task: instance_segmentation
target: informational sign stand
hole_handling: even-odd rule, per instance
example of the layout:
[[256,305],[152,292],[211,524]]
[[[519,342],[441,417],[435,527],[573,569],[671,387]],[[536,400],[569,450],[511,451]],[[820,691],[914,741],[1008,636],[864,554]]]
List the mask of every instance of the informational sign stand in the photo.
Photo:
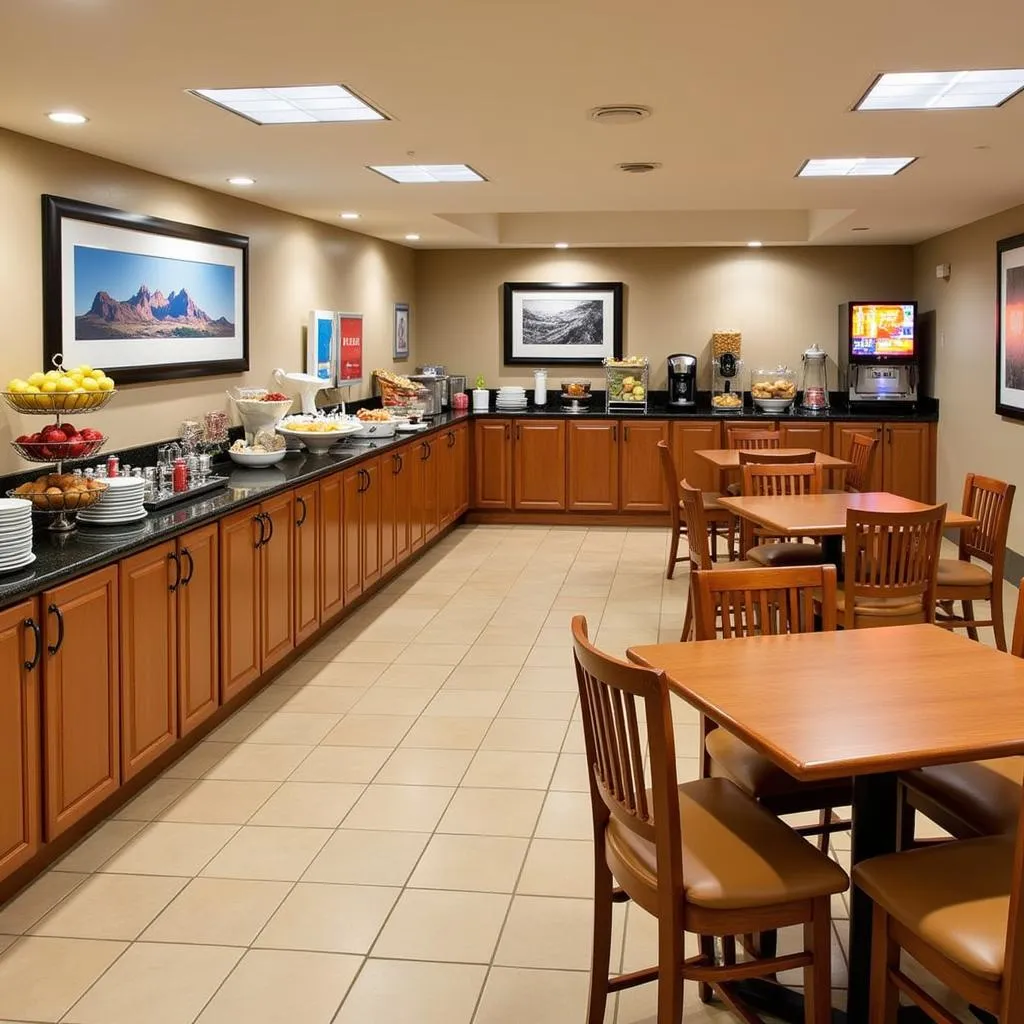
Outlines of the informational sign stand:
[[338,312],[336,316],[336,333],[339,340],[337,370],[337,387],[349,388],[363,383],[365,374],[363,354],[363,317],[361,313]]
[[311,310],[307,339],[306,373],[322,381],[324,387],[334,387],[338,376],[339,365],[338,350],[337,315],[334,311],[326,310]]

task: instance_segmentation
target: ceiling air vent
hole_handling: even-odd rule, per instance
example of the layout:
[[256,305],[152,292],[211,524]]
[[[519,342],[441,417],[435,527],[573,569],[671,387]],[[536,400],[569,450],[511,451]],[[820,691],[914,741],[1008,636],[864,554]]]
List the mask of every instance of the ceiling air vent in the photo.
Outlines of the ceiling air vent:
[[589,113],[590,118],[597,123],[613,125],[636,123],[651,116],[651,109],[642,105],[620,104],[595,107]]
[[662,164],[654,162],[627,162],[618,164],[617,167],[622,172],[630,174],[647,174],[660,168]]

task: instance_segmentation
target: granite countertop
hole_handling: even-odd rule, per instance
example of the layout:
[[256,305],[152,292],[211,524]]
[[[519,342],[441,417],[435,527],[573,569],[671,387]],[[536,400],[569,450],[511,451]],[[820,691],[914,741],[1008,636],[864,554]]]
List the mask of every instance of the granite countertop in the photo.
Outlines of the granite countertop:
[[33,514],[35,563],[20,572],[0,576],[0,607],[6,606],[88,571],[99,568],[262,500],[266,497],[320,477],[409,442],[431,437],[454,423],[467,420],[467,413],[450,413],[434,418],[426,430],[413,434],[397,434],[394,438],[381,440],[357,439],[343,453],[313,456],[304,452],[288,456],[278,465],[262,469],[246,469],[229,462],[219,469],[230,477],[224,488],[151,514],[141,523],[110,527],[81,525],[66,535],[47,531],[48,516]]

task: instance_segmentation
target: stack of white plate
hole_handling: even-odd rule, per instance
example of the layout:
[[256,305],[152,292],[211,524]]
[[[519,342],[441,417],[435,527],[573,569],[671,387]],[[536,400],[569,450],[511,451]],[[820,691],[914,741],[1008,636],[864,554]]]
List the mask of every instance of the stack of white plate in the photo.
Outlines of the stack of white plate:
[[496,409],[504,411],[514,411],[526,409],[527,403],[525,387],[504,386],[498,389],[496,397]]
[[104,480],[108,488],[94,505],[78,513],[78,521],[96,525],[111,525],[136,521],[145,517],[147,513],[143,505],[145,490],[145,481],[139,477],[112,477]]
[[18,498],[0,498],[0,573],[13,572],[30,564],[36,559],[32,549],[32,505],[30,501]]

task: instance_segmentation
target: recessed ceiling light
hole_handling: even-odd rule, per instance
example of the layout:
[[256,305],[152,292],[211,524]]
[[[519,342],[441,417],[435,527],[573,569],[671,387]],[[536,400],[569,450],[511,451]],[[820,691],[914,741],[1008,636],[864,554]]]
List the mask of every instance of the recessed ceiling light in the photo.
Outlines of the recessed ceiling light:
[[751,240],[746,243],[747,247],[754,248],[759,248],[763,246],[762,242],[758,240]]
[[856,106],[856,110],[908,110],[982,108],[999,106],[1024,88],[1024,69],[1004,69],[931,72],[885,73],[879,76],[865,95]]
[[340,218],[344,220],[357,220],[360,218],[360,214],[358,212],[350,211],[345,211],[340,214]]
[[895,175],[915,161],[917,157],[872,158],[807,159],[798,172],[797,177],[874,176],[890,176]]
[[638,122],[651,116],[652,110],[645,106],[629,104],[620,104],[595,107],[589,111],[589,117],[596,122],[603,124],[629,124]]
[[370,169],[398,183],[435,183],[478,182],[488,180],[466,164],[443,164],[437,165],[411,164],[409,165],[370,165]]
[[235,176],[227,179],[228,183],[240,187],[247,187],[255,184],[255,179],[243,176]]
[[303,86],[224,89],[194,89],[191,93],[258,124],[325,123],[386,120],[386,115],[371,106],[347,88],[340,85]]
[[70,111],[54,111],[47,115],[50,120],[59,124],[72,125],[80,125],[88,122],[88,118],[81,114]]
[[412,233],[404,235],[407,241],[419,241],[421,236],[419,234]]
[[565,242],[557,242],[553,244],[555,249],[569,249],[569,244]]

